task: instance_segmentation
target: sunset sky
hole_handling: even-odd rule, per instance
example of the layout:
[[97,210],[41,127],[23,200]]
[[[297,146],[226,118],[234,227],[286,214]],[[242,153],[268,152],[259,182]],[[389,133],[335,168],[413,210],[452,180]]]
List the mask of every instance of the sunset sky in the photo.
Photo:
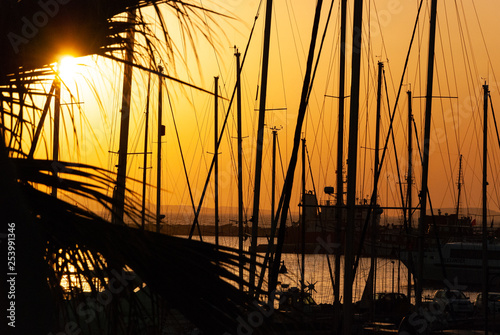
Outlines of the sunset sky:
[[[500,74],[499,21],[500,3],[494,0],[438,1],[438,19],[433,96],[447,97],[433,100],[433,111],[430,156],[429,189],[434,209],[456,207],[459,154],[463,155],[464,186],[461,202],[462,214],[467,214],[467,208],[481,207],[482,151],[482,84],[489,84],[494,108],[500,111]],[[174,13],[165,13],[170,36],[175,44],[175,59],[163,58],[162,64],[169,75],[210,91],[214,90],[213,77],[219,75],[220,95],[230,98],[235,82],[234,46],[244,53],[255,15],[259,15],[242,73],[244,148],[244,198],[249,218],[252,209],[254,168],[258,98],[260,80],[265,2],[259,7],[259,1],[223,0],[195,2],[222,14],[201,13],[194,21],[207,34],[194,33],[191,41],[183,32]],[[375,129],[377,61],[384,63],[388,92],[382,95],[381,147],[385,141],[389,124],[388,99],[392,113],[419,3],[415,0],[364,1],[364,16],[359,129],[358,196],[367,198],[373,187],[373,162]],[[266,122],[262,192],[262,209],[271,209],[271,127],[278,127],[280,152],[285,172],[290,155],[315,7],[315,1],[274,0],[267,107]],[[118,150],[119,125],[123,66],[101,57],[76,58],[75,73],[66,75],[63,102],[82,101],[82,113],[68,105],[64,109],[67,136],[62,136],[61,159],[82,161],[115,171],[118,157],[110,152]],[[166,129],[162,155],[163,205],[191,205],[173,123],[172,112],[177,126],[196,206],[199,201],[214,149],[213,96],[166,79],[163,103],[163,118]],[[325,186],[336,186],[336,161],[338,100],[330,96],[338,96],[340,1],[335,1],[303,129],[307,144],[312,172],[308,172],[307,190],[315,189],[321,201],[329,198],[322,191]],[[417,98],[425,95],[430,1],[424,2],[396,113],[394,128],[395,144],[390,139],[379,186],[379,203],[383,206],[401,206],[395,155],[398,159],[401,180],[405,179],[407,168],[407,92],[410,88],[414,97],[412,103],[419,141],[423,144],[423,126],[425,99]],[[237,207],[236,158],[236,110],[232,107],[220,151],[220,205]],[[144,145],[144,117],[148,75],[144,71],[134,70],[129,152],[142,153]],[[489,209],[500,212],[499,165],[500,149],[489,107]],[[156,184],[156,146],[158,79],[154,75],[151,79],[150,131],[149,136],[148,183]],[[142,179],[142,155],[134,154],[129,156],[128,175],[138,180]],[[414,137],[414,200],[422,182],[416,141]],[[296,171],[296,181],[291,206],[297,212],[301,169],[299,164]],[[151,30],[162,40],[155,13],[146,11]],[[323,35],[330,2],[324,2],[319,38]],[[347,54],[346,95],[350,95],[351,55]],[[77,146],[73,140],[70,117],[74,113],[73,122],[80,128]],[[346,99],[345,152],[347,148],[350,99]],[[147,196],[151,211],[155,210],[155,188],[149,187]],[[352,1],[349,1],[348,28],[348,45],[352,36]],[[213,180],[205,200],[205,207],[213,207]],[[229,102],[221,99],[219,113],[220,127]],[[278,195],[283,182],[281,168],[278,164]],[[43,157],[49,144],[44,143],[36,154]],[[141,192],[140,183],[129,183],[135,192]],[[137,63],[147,64],[147,60],[138,57]],[[165,213],[172,218],[177,213]],[[68,90],[75,96],[71,101]]]

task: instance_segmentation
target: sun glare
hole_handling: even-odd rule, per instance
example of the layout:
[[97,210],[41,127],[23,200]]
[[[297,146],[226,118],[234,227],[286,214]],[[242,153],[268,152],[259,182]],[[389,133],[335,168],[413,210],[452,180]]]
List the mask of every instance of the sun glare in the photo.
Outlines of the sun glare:
[[71,56],[63,56],[59,62],[58,67],[59,72],[60,76],[63,81],[69,81],[74,79],[74,77],[77,73],[78,68],[77,70],[78,65],[77,62],[77,58],[75,58]]

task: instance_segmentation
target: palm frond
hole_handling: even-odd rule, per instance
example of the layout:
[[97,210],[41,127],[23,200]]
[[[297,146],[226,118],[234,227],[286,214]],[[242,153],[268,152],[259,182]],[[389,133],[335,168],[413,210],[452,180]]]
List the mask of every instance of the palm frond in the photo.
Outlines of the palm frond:
[[[110,198],[99,192],[99,183],[105,184],[110,181],[100,168],[98,173],[83,171],[74,164],[65,164],[64,174],[82,178],[88,177],[97,183],[81,182],[74,179],[64,178],[62,182],[47,174],[53,168],[50,161],[15,159],[14,164],[18,173],[19,185],[24,201],[36,219],[36,224],[40,227],[48,247],[46,256],[49,266],[48,270],[52,290],[58,297],[64,297],[60,284],[63,274],[68,272],[68,265],[57,263],[64,258],[78,270],[74,272],[89,284],[96,277],[103,287],[109,279],[112,270],[119,272],[130,269],[148,286],[150,291],[158,295],[171,306],[174,306],[194,324],[209,333],[230,331],[234,331],[238,325],[238,319],[257,308],[250,296],[236,288],[241,283],[248,288],[248,283],[238,277],[236,269],[240,261],[250,265],[250,259],[246,254],[242,260],[236,250],[205,243],[140,230],[122,225],[114,225],[88,210],[53,197],[32,187],[32,184],[57,185],[66,191],[77,195],[90,197],[105,202],[112,202]],[[96,260],[105,260],[107,266],[97,265]],[[89,252],[90,257],[83,257],[84,252]],[[98,291],[96,286],[91,288],[97,295]],[[79,299],[77,292],[72,298]],[[84,169],[92,169],[88,165]],[[88,266],[91,259],[92,266]]]
[[[18,319],[31,321],[18,327],[23,334],[46,334],[50,331],[58,332],[74,321],[85,333],[106,334],[151,333],[150,325],[160,330],[162,313],[158,312],[164,304],[171,310],[179,311],[195,325],[207,333],[236,332],[239,318],[257,310],[259,303],[237,286],[248,287],[248,283],[236,274],[236,267],[243,263],[248,271],[250,260],[246,253],[242,258],[236,250],[140,230],[126,225],[116,225],[95,210],[95,205],[111,213],[115,200],[107,193],[115,187],[115,174],[100,168],[76,163],[34,159],[30,154],[39,120],[54,93],[47,88],[57,75],[52,64],[58,61],[58,57],[69,52],[75,56],[100,55],[122,62],[126,42],[124,33],[132,28],[140,37],[134,57],[134,67],[155,71],[160,63],[172,64],[164,74],[173,79],[175,53],[180,50],[172,42],[161,5],[174,11],[183,35],[183,48],[191,47],[196,50],[196,39],[192,29],[196,30],[212,43],[206,22],[214,12],[187,1],[143,0],[92,0],[52,1],[9,0],[0,2],[0,44],[0,132],[0,211],[3,215],[1,233],[5,233],[9,223],[16,223],[18,258]],[[126,278],[132,271],[135,276],[123,290],[113,295],[110,303],[97,314],[94,322],[87,322],[80,306],[91,306],[89,299],[97,299],[107,290],[112,290],[111,281],[116,274]],[[155,36],[149,28],[141,11],[136,22],[127,22],[123,15],[131,10],[140,10],[152,4],[163,31],[163,38]],[[139,196],[129,191],[125,208],[128,224],[135,225],[140,217]],[[60,189],[61,199],[47,193],[52,188]],[[41,98],[45,98],[45,106],[39,105]],[[254,332],[266,332],[264,326]],[[3,272],[2,282],[7,283]]]

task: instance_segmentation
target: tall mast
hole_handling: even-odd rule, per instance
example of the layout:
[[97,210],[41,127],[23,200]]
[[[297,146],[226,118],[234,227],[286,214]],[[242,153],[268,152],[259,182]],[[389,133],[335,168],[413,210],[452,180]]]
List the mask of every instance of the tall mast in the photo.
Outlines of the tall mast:
[[162,218],[161,211],[161,162],[162,138],[165,134],[165,128],[162,122],[162,97],[163,75],[162,77],[163,68],[159,65],[159,76],[158,108],[158,112],[157,149],[157,185],[156,208],[156,232],[159,233],[161,229],[161,222]]
[[487,242],[488,238],[487,225],[487,121],[488,115],[487,110],[489,90],[486,82],[483,86],[484,93],[483,106],[483,167],[482,190],[482,260],[483,278],[482,288],[483,310],[485,317],[485,334],[488,334],[488,261],[488,247]]
[[145,123],[144,153],[143,162],[143,179],[142,198],[141,221],[141,229],[145,231],[145,218],[146,196],[146,181],[147,173],[146,175],[147,167],[148,134],[149,126],[149,115],[150,83],[151,78],[149,73],[148,77],[147,100],[146,100]]
[[267,93],[267,85],[269,58],[270,36],[271,32],[272,10],[273,0],[267,0],[266,7],[266,14],[264,36],[263,56],[262,65],[261,85],[260,98],[259,114],[257,138],[256,160],[254,186],[254,197],[252,219],[251,255],[249,282],[251,293],[253,293],[255,286],[255,274],[256,268],[255,264],[256,260],[256,252],[258,233],[258,221],[260,201],[260,190],[262,166],[263,148],[263,140],[265,120],[266,97]]
[[[408,216],[407,214],[408,221],[407,228],[407,232],[410,232],[412,227],[412,178],[413,170],[412,163],[413,148],[412,123],[413,119],[412,108],[412,94],[411,90],[407,91],[408,99],[408,160],[407,183],[407,206]],[[411,280],[411,271],[408,271],[407,294],[408,297],[411,297],[411,291],[412,287]],[[409,251],[408,261],[412,263],[412,258],[413,259]],[[409,235],[406,236],[409,238]]]
[[305,248],[306,242],[305,244],[306,222],[307,209],[306,200],[306,162],[305,158],[306,154],[306,140],[304,137],[302,140],[302,202],[302,209],[301,232],[301,289],[301,293],[304,297],[305,281]]
[[[58,162],[59,158],[59,146],[60,124],[60,113],[61,91],[61,81],[59,75],[59,63],[58,68],[56,76],[54,83],[55,83],[55,94],[54,113],[53,146],[53,164]],[[52,196],[57,197],[57,184],[52,185]],[[58,177],[57,176],[58,170],[59,169],[55,168],[53,170],[54,176]]]
[[430,148],[431,117],[432,105],[433,78],[434,66],[435,37],[436,29],[437,5],[437,0],[432,0],[431,7],[430,35],[429,39],[428,62],[427,84],[425,117],[424,142],[422,168],[422,183],[420,201],[421,204],[418,233],[418,265],[417,270],[418,278],[416,288],[416,299],[415,299],[417,308],[421,307],[422,297],[423,259],[424,237],[424,227],[427,203],[428,189],[429,152]]
[[116,187],[114,191],[113,200],[114,198],[112,211],[114,223],[124,224],[124,205],[125,199],[126,177],[128,146],[128,141],[130,117],[131,94],[132,80],[132,72],[133,68],[131,64],[133,63],[134,41],[134,29],[133,24],[135,23],[136,13],[135,9],[128,12],[127,22],[130,26],[127,32],[126,38],[125,53],[124,76],[122,96],[121,120],[120,131],[119,152]]
[[[339,90],[338,94],[339,98],[338,123],[337,157],[337,182],[336,203],[337,207],[336,214],[336,222],[334,238],[334,242],[338,245],[340,245],[341,239],[340,240],[342,221],[342,215],[344,202],[343,199],[344,195],[343,168],[344,122],[345,82],[345,62],[346,50],[345,46],[346,40],[346,24],[347,0],[341,0],[341,25],[340,48],[340,60],[339,65],[340,69],[339,80]],[[339,311],[338,315],[336,315],[336,325],[340,324],[340,266],[341,268],[340,258],[341,252],[340,247],[336,249],[335,262],[334,287],[335,300],[334,301],[335,311]]]
[[277,134],[278,130],[275,126],[274,128],[272,128],[273,139],[272,156],[272,176],[271,185],[272,189],[271,194],[271,222],[274,222],[275,216],[275,204],[276,182],[276,162],[277,140]]
[[[379,61],[378,64],[378,79],[377,96],[376,119],[375,149],[374,164],[374,187],[373,192],[374,204],[378,203],[377,202],[378,194],[378,187],[377,182],[379,179],[379,152],[380,132],[381,110],[382,79],[383,72],[384,68],[384,64]],[[372,241],[371,270],[373,271],[373,275],[371,278],[373,282],[372,285],[373,290],[371,293],[372,300],[376,291],[376,271],[377,267],[376,250],[377,221],[377,215],[373,214],[372,217]]]
[[[275,257],[270,266],[270,270],[272,273],[268,286],[270,292],[276,288],[281,258],[281,253],[285,237],[285,229],[290,202],[295,171],[298,159],[298,154],[300,143],[303,124],[308,103],[308,96],[313,84],[313,80],[311,79],[312,67],[317,36],[323,1],[318,0],[316,4],[315,16],[312,29],[311,40],[308,53],[307,64],[302,87],[301,98],[294,135],[293,146],[279,205],[279,225],[276,248]],[[277,217],[274,221],[278,221]]]
[[[273,137],[272,160],[272,178],[271,185],[272,189],[271,196],[271,221],[272,225],[271,228],[273,231],[275,219],[275,208],[276,186],[276,162],[277,140],[277,136],[278,128],[273,126],[272,131]],[[272,271],[268,271],[268,282],[272,282]],[[270,240],[271,245],[274,241],[274,234],[272,234]],[[271,296],[271,292],[272,291],[268,290],[269,296]],[[260,280],[259,283],[260,286]],[[271,260],[270,263],[271,265]]]
[[242,177],[243,173],[242,154],[243,156],[242,143],[242,128],[241,93],[241,85],[240,74],[241,76],[240,53],[236,48],[236,72],[237,78],[236,82],[237,88],[237,134],[238,166],[238,247],[240,260],[239,265],[240,290],[243,290],[243,278],[244,280],[243,271],[244,267],[243,260],[243,237],[244,233],[243,226],[243,179]]
[[457,202],[456,206],[456,210],[457,220],[458,218],[460,206],[461,189],[462,183],[461,185],[462,179],[462,155],[460,155],[459,162],[459,171],[457,184],[458,190]]
[[215,88],[214,89],[214,153],[215,157],[214,168],[214,191],[215,221],[215,245],[219,247],[219,210],[218,187],[219,180],[218,171],[218,135],[218,79],[217,75],[214,79]]
[[344,262],[344,302],[343,306],[344,310],[344,334],[351,334],[352,320],[353,313],[352,306],[352,294],[354,278],[353,266],[354,260],[354,227],[356,204],[356,179],[358,135],[359,103],[360,75],[362,36],[362,22],[363,0],[354,0],[353,25],[353,31],[352,66],[350,104],[349,139],[348,155],[347,194],[347,219],[345,243]]

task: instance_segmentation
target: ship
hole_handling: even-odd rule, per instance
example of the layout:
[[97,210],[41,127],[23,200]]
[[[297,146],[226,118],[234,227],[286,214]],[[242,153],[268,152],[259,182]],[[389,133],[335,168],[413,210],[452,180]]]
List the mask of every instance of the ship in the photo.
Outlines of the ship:
[[[285,238],[282,249],[282,253],[299,254],[302,252],[302,241],[305,240],[304,251],[307,254],[333,254],[338,252],[342,253],[343,249],[345,233],[345,228],[347,224],[347,208],[341,208],[341,218],[340,233],[337,239],[335,238],[339,207],[337,206],[335,201],[329,199],[318,202],[315,191],[307,191],[302,196],[301,202],[299,205],[302,209],[299,220],[294,222],[286,229]],[[365,223],[371,227],[373,216],[378,227],[380,221],[380,217],[383,211],[379,205],[371,206],[367,199],[363,199],[360,203],[356,204],[354,224],[356,240],[360,243],[363,233]],[[261,244],[257,246],[257,252],[266,252],[268,248],[268,244]],[[332,187],[325,187],[325,193],[330,194]],[[371,230],[367,228],[365,235],[369,234]],[[302,229],[303,221],[306,226]],[[371,251],[365,247],[367,253]]]

